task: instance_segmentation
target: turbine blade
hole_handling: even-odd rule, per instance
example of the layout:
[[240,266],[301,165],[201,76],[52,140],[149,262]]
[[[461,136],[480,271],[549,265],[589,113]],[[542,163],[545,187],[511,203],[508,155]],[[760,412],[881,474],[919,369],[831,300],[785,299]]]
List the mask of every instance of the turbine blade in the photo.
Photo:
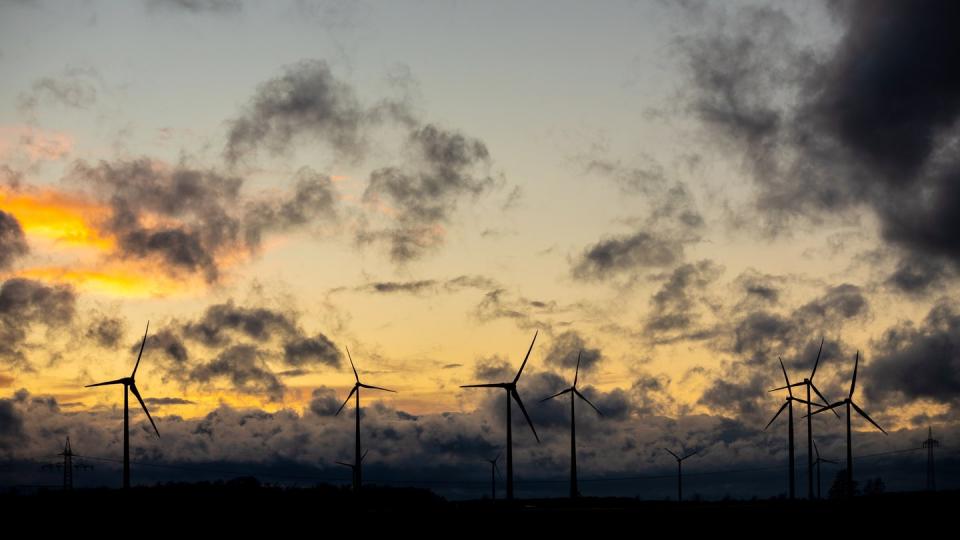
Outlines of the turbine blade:
[[494,460],[494,464],[495,463],[498,461],[502,454],[502,453],[503,452],[499,453],[498,454]]
[[521,366],[514,380],[514,385],[518,381],[526,364],[535,342],[538,334],[538,329],[534,336],[527,353]]
[[394,393],[398,393],[394,390],[393,390],[381,387],[363,384],[364,383],[358,383],[359,386],[365,388],[372,389],[376,389],[390,392]]
[[853,402],[851,401],[852,406],[860,415],[866,419],[878,429],[885,434],[888,433],[874,421],[869,415]]
[[818,352],[814,366],[809,380],[812,381],[816,372],[821,355],[824,342],[823,336],[821,342]]
[[460,388],[479,388],[481,387],[486,388],[493,387],[500,388],[504,387],[503,383],[488,383],[486,384],[481,384],[461,385]]
[[354,364],[352,360],[352,356],[350,355],[349,348],[345,347],[353,372],[354,373],[356,382],[359,383],[359,378]]
[[[812,412],[811,415],[814,415],[823,412],[827,410],[831,410],[844,404],[845,404],[845,401],[841,401],[830,405],[826,407],[823,407],[817,410]],[[806,415],[803,416],[806,417]]]
[[135,384],[131,384],[130,387],[131,390],[139,402],[147,416],[153,426],[159,439],[160,435],[158,429],[149,412]]
[[699,452],[699,449],[698,449],[686,455],[682,458],[679,459],[684,460],[695,455]]
[[579,368],[581,360],[582,350],[578,352],[578,356],[575,374],[575,378],[573,386],[576,387],[576,386],[578,379]]
[[366,456],[369,451],[369,449],[365,449],[362,455],[361,456],[361,463],[363,462]]
[[356,391],[357,390],[357,386],[355,385],[352,389],[348,395],[348,396],[335,415],[336,416],[340,414],[340,413],[347,404]]
[[334,462],[336,463],[343,466],[352,468],[355,466],[352,464],[347,463],[343,462],[338,461]]
[[531,420],[521,400],[519,395],[515,389],[510,393],[519,406],[530,427],[533,432],[538,443],[540,442],[539,437]]
[[674,453],[670,450],[666,448],[662,448],[671,455],[678,460],[680,460],[680,458],[678,455]]
[[788,386],[784,386],[768,390],[768,392],[773,392],[789,388],[802,386],[805,384],[801,382],[797,382],[799,383],[794,383]]
[[561,391],[555,394],[540,400],[540,402],[544,402],[570,392],[574,389],[570,388],[567,388],[567,389]]
[[821,461],[825,463],[828,463],[838,465],[839,463],[835,461],[826,459],[822,459]]
[[[831,403],[819,390],[811,380],[809,383],[811,387],[819,398],[823,400],[824,403]],[[840,417],[839,413],[835,410],[833,410],[834,414],[839,418]]]
[[859,358],[859,351],[857,351],[855,362],[855,367],[853,372],[850,390],[848,398],[851,399],[854,393],[856,381],[858,364]]
[[764,427],[764,431],[770,426],[783,411],[783,410],[787,408],[789,401],[785,401],[784,403],[767,425]]
[[106,385],[121,384],[125,383],[125,379],[116,379],[118,380],[106,381],[108,382],[103,382],[87,385],[84,387],[93,387]]
[[134,378],[140,362],[145,345],[149,328],[149,320],[147,323],[145,332],[141,346],[135,366],[135,367],[131,375],[131,379]]
[[790,382],[782,360],[783,359],[778,356],[785,379],[789,395],[790,396],[792,397],[792,393],[791,384]]
[[602,416],[603,416],[603,413],[591,402],[582,394],[578,391],[579,390],[574,389],[574,393],[592,407],[596,412]]
[[813,445],[817,460],[820,460],[820,456],[818,448],[814,440]]

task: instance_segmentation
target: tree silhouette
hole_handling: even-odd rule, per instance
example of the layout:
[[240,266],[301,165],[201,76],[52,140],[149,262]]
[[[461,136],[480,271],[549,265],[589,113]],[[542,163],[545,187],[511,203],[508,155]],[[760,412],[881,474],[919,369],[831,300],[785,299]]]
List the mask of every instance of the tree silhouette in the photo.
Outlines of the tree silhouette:
[[848,490],[847,482],[846,469],[839,469],[836,473],[828,494],[829,499],[844,499],[848,497],[848,493],[852,496],[858,495],[859,492],[856,481],[853,481],[851,486],[852,490]]

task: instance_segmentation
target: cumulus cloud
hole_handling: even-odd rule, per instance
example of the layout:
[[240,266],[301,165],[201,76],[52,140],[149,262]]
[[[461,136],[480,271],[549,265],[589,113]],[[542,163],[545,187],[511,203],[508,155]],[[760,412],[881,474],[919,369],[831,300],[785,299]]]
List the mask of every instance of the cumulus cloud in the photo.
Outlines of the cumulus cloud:
[[603,358],[600,348],[592,348],[587,346],[586,342],[580,334],[571,330],[562,333],[555,337],[545,356],[545,362],[550,365],[566,369],[576,369],[579,354],[580,362],[580,369],[586,371],[593,369]]
[[865,385],[865,393],[869,399],[896,405],[925,399],[947,404],[954,408],[959,404],[960,396],[960,312],[955,305],[944,300],[937,303],[919,325],[904,322],[886,330],[880,338],[873,343],[873,358],[869,365],[869,385]]
[[706,17],[714,23],[708,30],[687,35],[679,41],[691,75],[686,89],[689,108],[719,143],[739,157],[757,187],[755,204],[770,230],[783,230],[797,218],[820,220],[866,206],[878,218],[884,240],[904,251],[909,259],[892,279],[911,288],[929,284],[929,268],[918,274],[908,269],[922,265],[913,261],[929,257],[943,258],[956,268],[960,255],[957,217],[960,206],[960,162],[956,152],[960,114],[960,79],[951,61],[960,44],[955,28],[960,20],[960,13],[950,1],[882,5],[860,1],[829,4],[830,16],[841,25],[839,39],[827,48],[804,45],[792,18],[777,8],[745,8],[730,16]]
[[[719,278],[723,270],[719,265],[710,260],[703,260],[696,263],[690,263],[679,266],[672,271],[656,293],[651,298],[651,310],[644,323],[645,330],[659,340],[674,339],[681,337],[697,337],[687,332],[697,326],[704,305],[709,305],[709,300],[705,297],[707,288]],[[700,337],[707,337],[709,333],[700,331]]]
[[388,214],[394,220],[386,229],[362,230],[357,239],[361,243],[380,241],[387,242],[392,260],[401,263],[416,259],[444,241],[444,226],[463,199],[475,198],[493,189],[496,181],[486,172],[490,159],[486,145],[480,140],[429,124],[412,129],[407,136],[406,145],[408,160],[405,166],[380,168],[372,172],[362,200],[371,205],[386,205]]
[[652,232],[642,230],[630,234],[608,237],[585,249],[573,262],[572,274],[575,278],[586,281],[595,281],[602,280],[639,269],[665,267],[670,266],[680,261],[683,256],[683,243],[674,238]]
[[336,197],[331,179],[307,169],[301,169],[294,178],[293,191],[288,194],[267,193],[258,196],[242,194],[243,178],[209,169],[193,168],[183,163],[172,166],[146,158],[111,162],[102,161],[94,165],[81,161],[75,162],[68,177],[74,182],[91,190],[94,196],[110,205],[111,213],[99,226],[108,234],[117,238],[117,256],[129,259],[152,259],[162,263],[159,268],[171,273],[201,274],[211,283],[219,279],[223,259],[233,255],[254,253],[259,249],[262,236],[269,232],[284,232],[320,219],[336,220]]
[[73,321],[76,313],[76,295],[74,289],[67,285],[49,285],[36,281],[20,278],[12,278],[0,284],[0,361],[12,367],[30,368],[25,349],[28,345],[29,331],[38,326],[45,326],[49,332],[57,332]]

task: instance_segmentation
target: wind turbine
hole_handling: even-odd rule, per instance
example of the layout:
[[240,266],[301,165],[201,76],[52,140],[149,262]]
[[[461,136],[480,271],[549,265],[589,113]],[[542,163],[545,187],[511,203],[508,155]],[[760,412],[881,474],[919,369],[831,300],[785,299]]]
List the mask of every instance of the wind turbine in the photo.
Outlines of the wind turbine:
[[[822,338],[821,342],[812,372],[809,378],[805,378],[802,382],[792,384],[793,387],[806,386],[807,423],[808,461],[808,499],[813,499],[813,443],[812,428],[811,405],[811,389],[825,403],[829,403],[829,400],[818,390],[813,381],[818,365],[821,356],[824,339]],[[770,390],[770,392],[777,391],[790,388],[786,386]],[[834,411],[838,418],[840,414]]]
[[[785,387],[788,391],[788,395],[785,399],[785,402],[766,426],[765,425],[764,431],[770,426],[783,411],[784,409],[788,409],[788,448],[789,470],[789,497],[792,501],[795,497],[795,460],[794,437],[793,404],[794,401],[807,404],[809,407],[810,402],[793,396],[792,391],[792,386],[790,382],[782,360],[783,359],[778,357],[785,379],[786,385]],[[822,404],[816,404],[819,406],[826,406]]]
[[356,396],[355,406],[356,410],[355,458],[355,464],[353,470],[353,487],[355,492],[359,493],[362,482],[362,463],[360,431],[360,418],[361,414],[360,403],[360,388],[381,390],[395,393],[396,391],[385,388],[374,386],[364,384],[360,382],[359,377],[348,348],[346,350],[355,378],[355,384],[344,402],[338,410],[335,416],[339,415],[349,401],[351,397]]
[[677,484],[678,492],[678,503],[682,501],[682,462],[688,458],[693,456],[699,452],[699,450],[696,450],[682,457],[679,456],[670,450],[665,448],[663,449],[670,454],[676,459],[678,467],[678,486]]
[[[337,461],[335,463],[342,466],[349,467],[352,472],[352,478],[355,478],[356,472],[356,466],[355,464]],[[363,453],[360,460],[362,462],[370,449],[366,449]]]
[[123,488],[127,490],[130,486],[129,438],[129,422],[128,399],[130,390],[139,402],[155,430],[159,439],[159,432],[135,384],[135,377],[143,352],[149,328],[149,321],[148,323],[134,369],[130,376],[125,378],[88,385],[86,387],[90,387],[120,384],[124,385],[124,413],[123,436]]
[[818,500],[822,498],[821,493],[821,470],[820,463],[828,463],[838,465],[836,461],[825,459],[820,457],[819,450],[814,442],[814,449],[816,453],[816,459],[814,463],[817,469],[817,498]]
[[834,409],[842,405],[846,405],[846,437],[847,445],[846,449],[847,457],[847,467],[846,472],[847,478],[846,489],[848,498],[851,498],[853,494],[853,477],[852,468],[853,464],[852,449],[851,424],[851,408],[886,435],[888,433],[871,419],[868,414],[855,403],[852,398],[855,390],[856,379],[859,359],[859,351],[857,351],[855,361],[850,390],[847,398],[829,405],[815,411],[811,414],[816,414],[828,410]]
[[506,499],[513,500],[513,470],[512,447],[512,432],[511,399],[515,400],[539,443],[539,437],[517,391],[516,386],[531,352],[538,333],[537,331],[520,368],[512,382],[465,385],[461,385],[461,388],[472,388],[476,387],[491,388],[503,388],[506,392],[506,436],[507,440],[506,449],[507,476],[506,481]]
[[497,464],[501,454],[499,453],[495,458],[491,460],[487,460],[491,465],[491,500],[496,500],[496,474],[499,474],[499,470]]
[[576,387],[578,379],[578,374],[582,351],[578,353],[578,357],[574,381],[572,386],[542,400],[544,402],[562,395],[569,393],[571,406],[571,455],[570,478],[570,497],[575,498],[579,496],[577,477],[576,446],[575,402],[577,397],[583,400],[602,416],[602,412],[585,397],[579,391]]

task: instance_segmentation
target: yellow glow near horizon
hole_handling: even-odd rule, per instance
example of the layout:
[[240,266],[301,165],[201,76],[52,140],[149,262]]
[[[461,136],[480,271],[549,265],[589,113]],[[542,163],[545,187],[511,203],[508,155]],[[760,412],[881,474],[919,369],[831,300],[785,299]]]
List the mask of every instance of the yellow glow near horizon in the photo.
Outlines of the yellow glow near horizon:
[[76,195],[49,190],[44,190],[25,192],[12,192],[0,190],[0,208],[13,215],[17,219],[27,236],[33,236],[75,247],[83,247],[103,252],[113,249],[115,245],[115,239],[102,233],[94,224],[97,217],[106,215],[109,211],[108,207]]

